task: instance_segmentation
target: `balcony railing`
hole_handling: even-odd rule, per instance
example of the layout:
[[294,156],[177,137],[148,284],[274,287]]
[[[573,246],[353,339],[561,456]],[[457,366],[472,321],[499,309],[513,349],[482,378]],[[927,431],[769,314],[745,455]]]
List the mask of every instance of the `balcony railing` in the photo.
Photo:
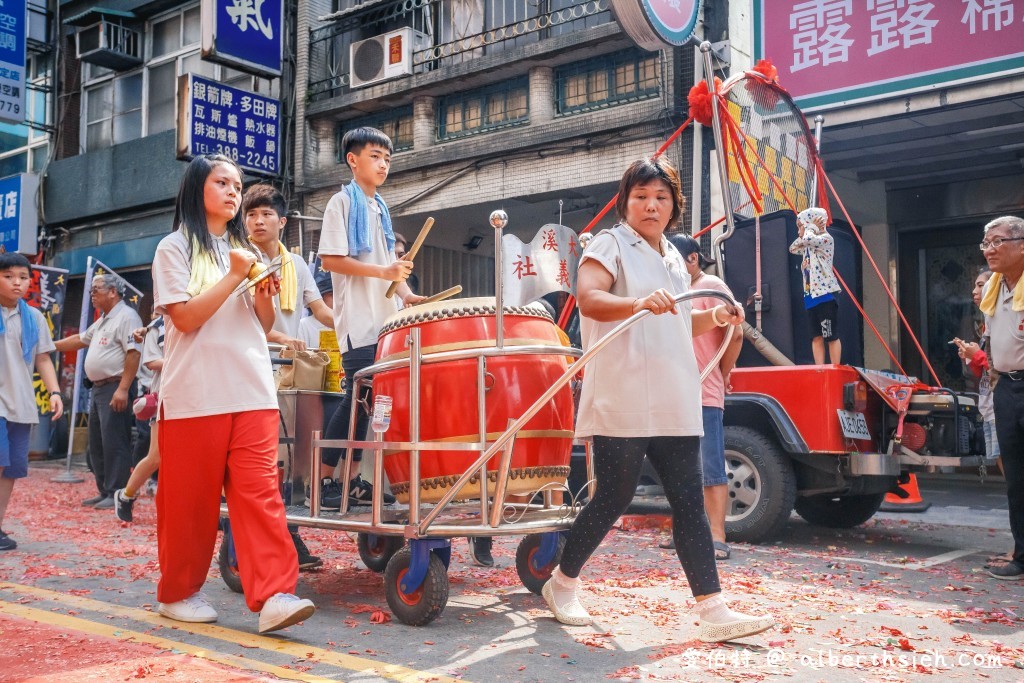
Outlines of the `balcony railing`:
[[491,55],[611,21],[608,0],[400,0],[366,3],[343,10],[323,19],[333,23],[310,32],[310,70],[308,94],[311,102],[348,93],[350,44],[405,25],[428,36],[429,46],[413,53],[414,72],[423,72],[447,67],[487,55]]

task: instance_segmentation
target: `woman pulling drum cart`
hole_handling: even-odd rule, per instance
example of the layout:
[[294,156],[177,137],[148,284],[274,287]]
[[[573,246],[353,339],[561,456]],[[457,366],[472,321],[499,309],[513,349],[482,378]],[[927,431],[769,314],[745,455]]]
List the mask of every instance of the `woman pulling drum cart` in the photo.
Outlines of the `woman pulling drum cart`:
[[[318,487],[312,486],[308,515],[288,514],[290,523],[359,533],[359,554],[368,568],[385,572],[385,594],[396,619],[410,625],[425,625],[437,617],[447,604],[451,538],[470,536],[524,535],[516,554],[516,569],[526,588],[539,595],[558,563],[577,509],[573,503],[558,505],[555,494],[565,489],[573,435],[573,404],[569,383],[602,348],[654,310],[646,305],[600,338],[592,337],[585,354],[562,345],[557,327],[539,304],[512,307],[502,305],[500,231],[508,221],[503,212],[494,212],[491,224],[499,231],[496,240],[496,298],[464,299],[410,307],[391,317],[380,333],[376,363],[354,375],[355,393],[371,381],[377,398],[374,441],[356,440],[353,419],[347,440],[327,441],[314,434],[314,468],[321,448],[346,448],[344,468],[356,449],[373,450],[374,482],[383,481],[385,470],[400,504],[384,507],[381,487],[374,487],[370,512],[350,512],[343,496],[340,513],[320,513]],[[673,291],[659,304],[666,307],[695,297],[716,296],[731,305],[726,296],[710,291]],[[528,502],[508,502],[509,495],[523,495]],[[570,368],[566,356],[579,358]],[[593,480],[588,449],[588,477]]]

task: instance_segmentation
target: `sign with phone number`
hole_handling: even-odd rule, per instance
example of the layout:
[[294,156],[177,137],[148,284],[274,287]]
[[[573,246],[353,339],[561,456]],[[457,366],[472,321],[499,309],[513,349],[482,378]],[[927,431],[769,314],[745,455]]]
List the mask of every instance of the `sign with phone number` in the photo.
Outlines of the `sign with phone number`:
[[224,85],[216,81],[192,74],[179,76],[178,129],[178,158],[188,160],[203,154],[222,154],[235,160],[244,171],[263,175],[278,175],[280,171],[281,106],[278,100],[255,93]]

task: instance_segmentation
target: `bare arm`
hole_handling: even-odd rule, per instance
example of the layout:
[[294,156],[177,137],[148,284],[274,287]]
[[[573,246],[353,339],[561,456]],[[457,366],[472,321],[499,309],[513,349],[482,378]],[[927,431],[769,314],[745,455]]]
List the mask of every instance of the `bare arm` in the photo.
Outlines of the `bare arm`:
[[333,329],[334,322],[333,317],[333,312],[322,299],[318,299],[310,304],[310,308],[313,316],[319,323],[329,328]]
[[278,330],[271,330],[266,333],[266,337],[269,342],[282,345],[288,348],[298,351],[306,350],[307,346],[304,340],[292,337]]
[[350,256],[321,255],[321,265],[323,269],[331,272],[350,276],[371,277],[391,281],[397,281],[404,282],[412,271],[413,262],[405,260],[398,260],[387,266],[381,266],[362,262]]
[[725,351],[720,362],[720,367],[723,377],[728,377],[731,372],[735,367],[742,348],[743,338],[742,329],[738,328],[734,330],[728,346]]
[[56,350],[61,353],[87,348],[88,344],[82,342],[79,334],[75,334],[63,339],[55,341]]
[[643,298],[623,297],[609,293],[614,281],[612,274],[595,260],[587,260],[579,267],[577,285],[580,314],[600,322],[612,322],[625,319],[642,309],[646,308],[657,314],[668,312],[677,313],[671,297],[665,290],[658,290]]
[[111,407],[118,412],[124,411],[128,406],[128,401],[129,389],[137,374],[141,357],[140,351],[134,350],[128,350],[126,353],[125,364],[119,385],[115,391],[110,403]]
[[63,402],[54,366],[49,354],[44,353],[36,354],[34,363],[35,368],[43,382],[44,386],[50,395],[50,409],[53,414],[52,419],[56,420],[61,417],[63,410]]
[[164,364],[163,358],[154,360],[145,363],[145,367],[151,371],[155,373],[161,372]]

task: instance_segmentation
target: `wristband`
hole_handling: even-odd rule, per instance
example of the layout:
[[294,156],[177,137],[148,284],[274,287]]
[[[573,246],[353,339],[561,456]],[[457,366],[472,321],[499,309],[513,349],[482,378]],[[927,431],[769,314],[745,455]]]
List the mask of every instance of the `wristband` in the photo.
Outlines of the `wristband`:
[[726,321],[720,321],[717,315],[718,305],[711,310],[711,316],[713,321],[717,327],[725,327],[730,324]]

